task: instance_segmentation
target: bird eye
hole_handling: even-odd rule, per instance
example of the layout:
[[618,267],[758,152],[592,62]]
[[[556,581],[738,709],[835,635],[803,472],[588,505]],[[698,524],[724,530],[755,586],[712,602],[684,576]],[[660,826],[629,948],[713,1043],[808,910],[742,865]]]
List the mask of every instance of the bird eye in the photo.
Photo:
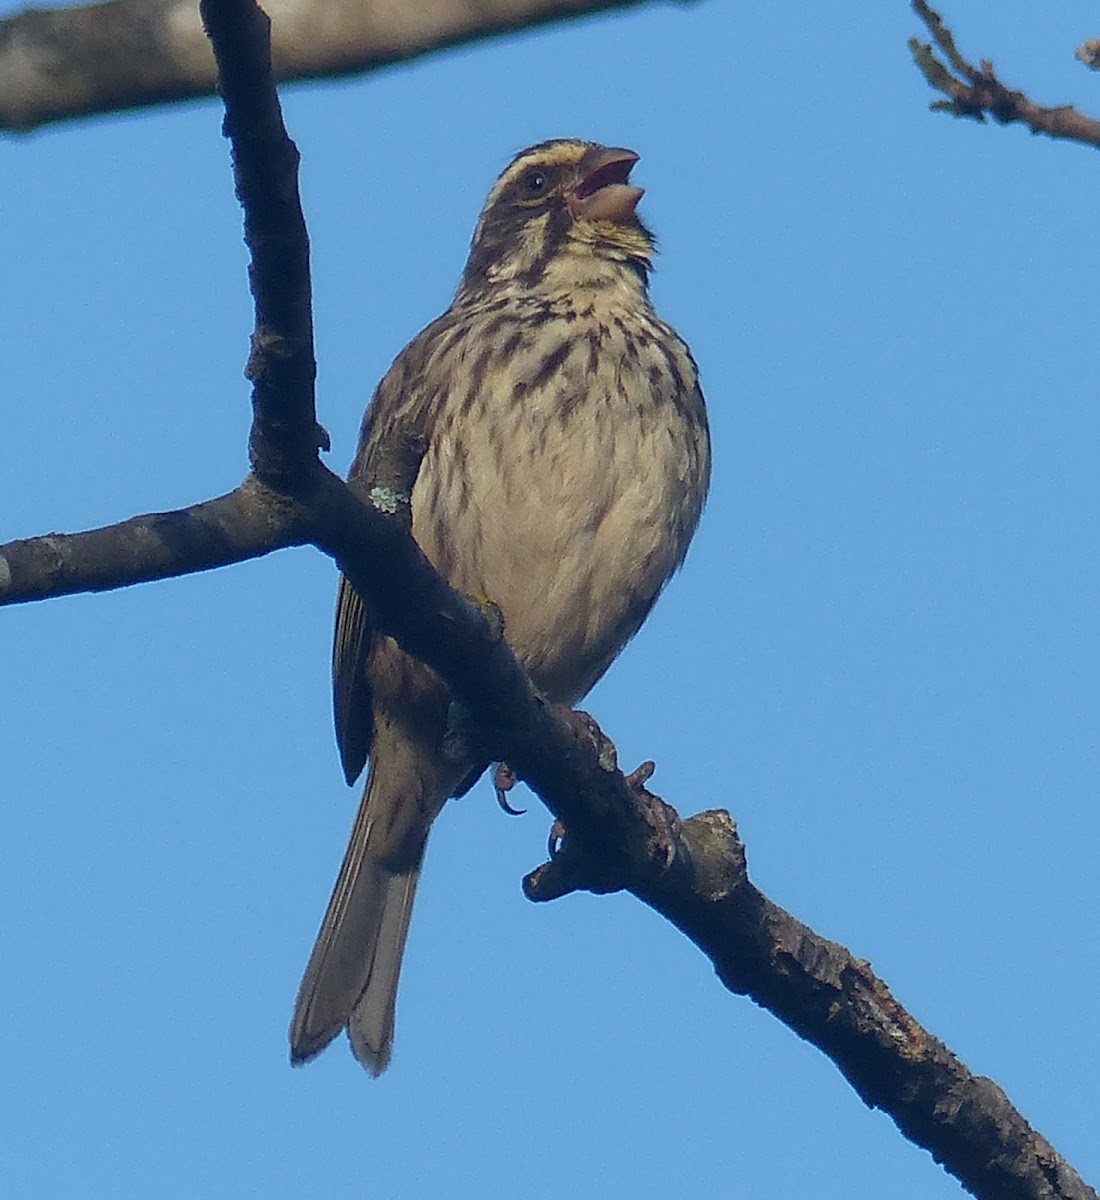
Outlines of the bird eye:
[[546,173],[538,169],[532,169],[527,171],[524,177],[524,184],[526,192],[530,195],[535,196],[540,195],[545,192],[549,182]]

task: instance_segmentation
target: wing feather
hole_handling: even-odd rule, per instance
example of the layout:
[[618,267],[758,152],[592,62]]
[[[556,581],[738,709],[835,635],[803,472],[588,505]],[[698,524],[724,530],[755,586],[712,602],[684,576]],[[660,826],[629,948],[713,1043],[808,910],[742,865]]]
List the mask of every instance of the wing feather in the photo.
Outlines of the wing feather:
[[[431,323],[401,352],[379,384],[364,416],[357,452],[347,479],[350,487],[367,500],[378,470],[377,454],[398,436],[420,440],[430,413],[431,390],[423,383],[429,360],[463,331],[445,316]],[[336,614],[332,671],[335,732],[344,774],[349,786],[362,774],[373,742],[372,690],[367,672],[375,634],[366,606],[347,579],[341,575]]]
[[343,770],[349,786],[355,782],[365,766],[373,737],[371,690],[366,668],[373,636],[373,631],[361,598],[345,577],[341,576],[336,613],[332,671],[335,732]]

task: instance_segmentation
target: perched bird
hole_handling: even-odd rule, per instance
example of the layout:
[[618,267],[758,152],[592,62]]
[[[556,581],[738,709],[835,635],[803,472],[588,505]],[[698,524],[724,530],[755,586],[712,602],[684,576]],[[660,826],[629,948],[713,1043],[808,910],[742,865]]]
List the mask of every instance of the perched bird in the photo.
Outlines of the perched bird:
[[[483,208],[455,301],[399,354],[368,406],[348,484],[367,494],[373,453],[403,430],[423,436],[427,447],[411,498],[413,535],[429,559],[457,590],[491,599],[503,612],[506,639],[538,687],[553,701],[573,704],[591,688],[639,627],[686,552],[704,504],[711,469],[707,421],[694,361],[681,338],[656,316],[647,291],[655,240],[635,212],[644,191],[628,182],[636,153],[569,138],[541,143],[517,154],[495,183]],[[354,1055],[374,1075],[390,1061],[399,970],[428,833],[448,797],[466,791],[488,765],[448,736],[449,694],[437,675],[371,628],[370,614],[346,580],[340,581],[333,662],[336,733],[345,774],[351,785],[370,759],[365,788],[338,879],[300,988],[290,1033],[292,1063],[310,1060],[346,1026]]]

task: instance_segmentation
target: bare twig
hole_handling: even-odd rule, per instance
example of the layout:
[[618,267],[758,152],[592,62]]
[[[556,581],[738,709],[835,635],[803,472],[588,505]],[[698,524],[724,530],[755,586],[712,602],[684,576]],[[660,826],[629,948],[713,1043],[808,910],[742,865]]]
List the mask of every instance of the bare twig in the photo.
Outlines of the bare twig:
[[1071,106],[1041,107],[1030,100],[1023,92],[1011,90],[998,79],[991,61],[982,60],[977,67],[961,55],[957,48],[952,34],[939,15],[923,0],[913,0],[912,7],[927,27],[937,48],[945,61],[941,61],[932,45],[913,38],[907,43],[915,61],[931,87],[943,93],[949,99],[932,102],[932,110],[983,121],[990,115],[1001,124],[1019,123],[1053,138],[1075,141],[1100,148],[1100,121],[1083,115]]

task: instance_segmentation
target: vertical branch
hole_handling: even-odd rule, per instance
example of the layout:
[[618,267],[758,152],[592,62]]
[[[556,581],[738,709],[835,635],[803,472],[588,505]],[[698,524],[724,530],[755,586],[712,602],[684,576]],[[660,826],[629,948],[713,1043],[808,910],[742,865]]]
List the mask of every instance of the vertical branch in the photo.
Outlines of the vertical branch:
[[255,327],[246,375],[253,383],[253,423],[249,444],[252,468],[259,479],[281,488],[308,474],[318,449],[329,448],[327,433],[317,424],[314,403],[315,364],[313,341],[308,237],[297,185],[298,151],[285,129],[272,74],[269,17],[251,0],[201,0],[200,13],[216,57],[219,87],[225,106],[224,132],[231,144],[236,194],[244,209],[245,238],[250,254],[250,284],[255,303]]

